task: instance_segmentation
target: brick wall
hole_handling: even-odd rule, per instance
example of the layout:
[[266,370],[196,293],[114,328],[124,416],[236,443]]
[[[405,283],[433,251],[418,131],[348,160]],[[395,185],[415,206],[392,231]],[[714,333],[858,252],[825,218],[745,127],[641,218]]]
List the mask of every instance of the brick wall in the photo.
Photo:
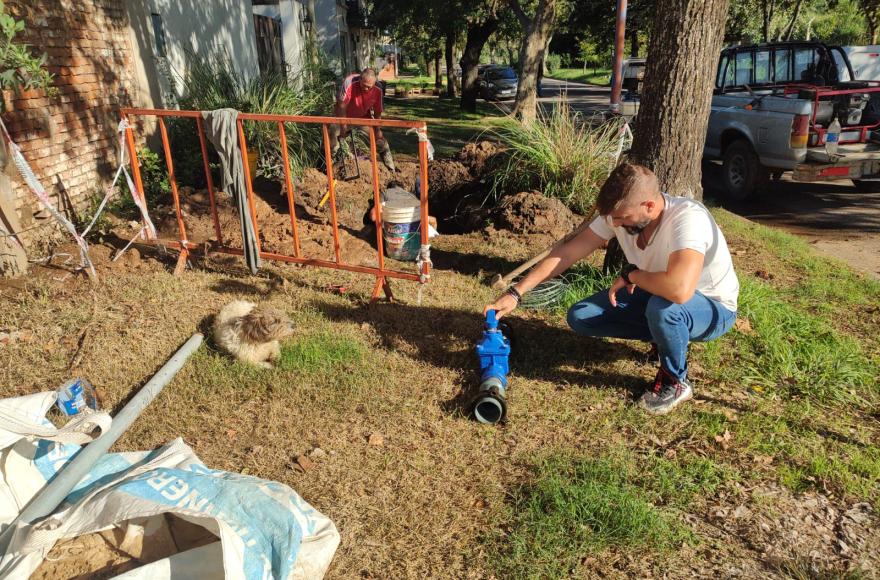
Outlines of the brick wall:
[[[71,214],[88,206],[89,198],[102,191],[116,167],[116,127],[119,121],[119,107],[130,106],[134,83],[128,18],[122,0],[7,0],[7,9],[16,19],[26,21],[25,31],[18,37],[39,52],[45,52],[59,92],[54,98],[33,91],[12,97],[12,111],[3,116],[7,128],[58,207]],[[20,180],[16,179],[14,189],[22,228],[28,230],[23,236],[27,245],[37,246],[58,232],[55,224]]]

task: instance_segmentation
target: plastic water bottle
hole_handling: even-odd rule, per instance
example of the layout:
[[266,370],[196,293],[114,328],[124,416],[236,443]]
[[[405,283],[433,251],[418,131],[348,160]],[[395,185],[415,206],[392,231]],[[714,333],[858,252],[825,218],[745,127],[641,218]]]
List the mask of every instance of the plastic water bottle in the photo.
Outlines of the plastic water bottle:
[[833,155],[837,154],[841,130],[841,126],[836,116],[836,114],[826,132],[825,145],[825,150],[828,155]]
[[66,382],[58,389],[57,400],[57,405],[62,412],[68,416],[78,415],[84,408],[88,407],[96,411],[98,407],[96,394],[91,384],[84,379],[76,378]]

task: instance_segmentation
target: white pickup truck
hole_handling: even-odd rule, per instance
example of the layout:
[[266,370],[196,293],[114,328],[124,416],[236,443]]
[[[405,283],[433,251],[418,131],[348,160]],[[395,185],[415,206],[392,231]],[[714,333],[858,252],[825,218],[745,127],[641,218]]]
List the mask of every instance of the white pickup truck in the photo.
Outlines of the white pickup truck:
[[[823,181],[851,179],[859,189],[868,190],[880,189],[880,82],[853,80],[853,71],[843,49],[813,42],[790,42],[728,48],[721,52],[703,156],[722,160],[723,191],[731,199],[743,199],[760,189],[771,175],[778,176],[788,170],[796,181]],[[835,117],[842,127],[837,151],[830,155],[825,148],[826,131]]]
[[[795,181],[852,180],[858,188],[867,191],[880,191],[880,82],[856,80],[845,52],[840,48],[814,42],[787,42],[730,47],[722,51],[719,61],[704,150],[704,158],[722,160],[722,192],[730,199],[742,200],[762,189],[769,179],[790,171]],[[842,127],[837,151],[830,156],[825,147],[826,131],[835,117]],[[631,94],[625,99],[635,100]]]

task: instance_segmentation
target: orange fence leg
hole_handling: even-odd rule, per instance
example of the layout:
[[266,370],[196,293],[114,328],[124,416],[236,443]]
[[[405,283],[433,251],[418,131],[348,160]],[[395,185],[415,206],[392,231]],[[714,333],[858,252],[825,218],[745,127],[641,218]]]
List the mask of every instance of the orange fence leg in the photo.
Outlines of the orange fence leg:
[[198,136],[202,153],[207,187],[209,195],[211,211],[215,230],[215,234],[219,245],[223,245],[223,241],[216,205],[213,180],[211,174],[203,122],[202,116],[196,117]]
[[290,168],[288,156],[288,149],[286,135],[283,122],[278,122],[281,152],[284,166],[284,172],[292,231],[294,242],[294,253],[295,257],[301,257],[300,243],[295,212],[295,204],[293,184],[290,173]]
[[383,276],[377,276],[376,282],[371,297],[371,302],[378,300],[381,292],[384,291],[386,297],[389,302],[394,302],[394,297],[391,289],[389,280]]
[[[136,191],[131,192],[133,196],[137,196],[146,208],[146,199],[144,191],[133,133],[131,126],[128,126],[125,131],[127,148],[129,153],[133,179]],[[144,230],[146,239],[152,238],[152,233],[145,226]],[[142,224],[146,226],[146,221],[142,219]],[[128,120],[124,114],[122,118]]]
[[329,132],[327,124],[322,124],[328,182],[328,192],[331,204],[331,215],[333,235],[335,259],[337,264],[341,263],[339,234],[338,230],[337,211],[335,192],[335,179],[333,169],[332,154],[330,148]]
[[184,270],[189,253],[187,236],[180,206],[179,194],[175,176],[171,152],[165,123],[163,117],[158,118],[163,146],[172,194],[176,212],[180,237],[180,255],[174,271],[175,276],[180,275]]
[[251,215],[251,219],[254,231],[257,253],[261,252],[261,247],[259,230],[257,220],[257,216],[249,165],[247,145],[243,129],[243,123],[240,118],[237,123],[244,170],[247,193],[248,203]]

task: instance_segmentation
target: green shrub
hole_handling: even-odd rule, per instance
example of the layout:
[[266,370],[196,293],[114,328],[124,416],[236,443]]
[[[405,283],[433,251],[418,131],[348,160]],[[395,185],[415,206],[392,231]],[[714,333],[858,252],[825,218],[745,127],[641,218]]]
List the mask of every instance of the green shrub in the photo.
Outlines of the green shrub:
[[545,58],[545,66],[548,72],[552,74],[561,68],[562,57],[557,54],[548,54]]
[[490,132],[507,147],[493,176],[492,191],[496,195],[536,189],[548,196],[560,199],[573,210],[583,214],[592,210],[599,189],[615,164],[621,126],[620,120],[594,125],[577,113],[572,113],[564,101],[557,105],[549,115],[540,112],[538,119],[529,124],[510,122]]
[[46,62],[46,54],[37,57],[33,56],[28,45],[14,41],[16,36],[25,29],[25,21],[16,20],[6,12],[4,3],[0,0],[0,89],[11,89],[17,91],[22,88],[27,89],[43,89],[53,96],[58,90],[51,86],[53,75],[45,68]]
[[[159,154],[146,147],[138,151],[138,157],[145,198],[149,207],[164,203],[170,199],[171,190],[164,155],[160,158]],[[131,195],[126,197],[131,202]]]
[[[170,202],[171,189],[164,157],[145,146],[138,151],[138,160],[142,184],[148,208],[152,208]],[[139,219],[140,213],[133,200],[124,176],[121,176],[117,184],[117,195],[108,203],[107,210],[121,217],[132,219]],[[97,209],[97,205],[103,197],[104,192],[96,194],[97,202],[93,209]]]
[[[290,79],[286,73],[271,73],[247,79],[238,74],[225,56],[217,56],[207,59],[190,55],[186,74],[183,81],[184,96],[179,99],[180,108],[191,110],[212,110],[228,107],[246,113],[297,115],[324,115],[331,110],[334,93],[332,74],[323,68],[305,69]],[[199,187],[204,185],[204,169],[202,156],[194,121],[190,119],[175,119],[169,126],[176,173],[179,183]],[[283,175],[283,164],[277,123],[245,121],[244,130],[249,150],[256,150],[259,156],[258,173],[270,179]],[[319,159],[323,151],[322,131],[319,125],[286,123],[285,127],[291,171],[296,174]],[[209,161],[213,162],[217,160],[213,147],[209,146]]]

